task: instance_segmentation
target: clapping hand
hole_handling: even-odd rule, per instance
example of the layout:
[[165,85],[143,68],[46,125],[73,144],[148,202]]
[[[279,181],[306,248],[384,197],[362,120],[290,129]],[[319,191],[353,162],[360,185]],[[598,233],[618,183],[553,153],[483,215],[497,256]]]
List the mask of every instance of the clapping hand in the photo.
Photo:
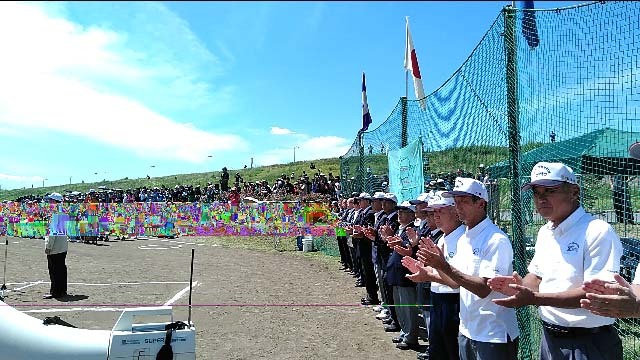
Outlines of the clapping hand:
[[615,283],[605,281],[596,279],[588,281],[583,284],[582,288],[586,293],[586,299],[580,299],[580,307],[588,310],[597,315],[616,318],[621,318],[636,317],[640,316],[640,291],[634,291],[633,285],[631,285],[623,278],[618,274],[614,274]]
[[383,225],[382,227],[381,225],[380,231],[383,237],[388,236],[393,236],[394,234],[393,229],[388,225]]
[[410,241],[415,244],[416,242],[417,244],[417,234],[414,228],[407,227],[409,228],[406,229],[406,233]]
[[416,283],[421,282],[435,281],[437,279],[432,275],[433,270],[431,267],[426,267],[417,260],[408,256],[404,256],[401,262],[403,266],[409,270],[412,274],[404,276]]
[[403,256],[411,256],[412,254],[412,249],[410,248],[406,248],[400,245],[397,245],[393,247],[394,251]]
[[425,265],[430,266],[436,269],[441,269],[447,266],[447,262],[441,249],[429,238],[424,238],[423,236],[420,240],[418,255],[418,260],[422,261]]
[[365,237],[371,240],[375,240],[376,235],[376,231],[372,228],[367,228],[363,230]]
[[508,296],[504,298],[492,300],[495,304],[511,308],[514,308],[534,304],[535,293],[529,288],[523,285],[522,279],[517,272],[513,272],[512,276],[498,276],[488,280],[487,285],[493,290]]
[[513,276],[497,276],[493,278],[488,280],[487,284],[491,289],[500,293],[507,296],[512,296],[514,295],[519,291],[514,288],[510,286],[511,284],[522,285],[522,279],[517,272],[513,272]]
[[402,241],[400,237],[398,236],[394,236],[390,237],[386,237],[387,245],[390,249],[395,249],[393,248],[397,245],[401,245]]

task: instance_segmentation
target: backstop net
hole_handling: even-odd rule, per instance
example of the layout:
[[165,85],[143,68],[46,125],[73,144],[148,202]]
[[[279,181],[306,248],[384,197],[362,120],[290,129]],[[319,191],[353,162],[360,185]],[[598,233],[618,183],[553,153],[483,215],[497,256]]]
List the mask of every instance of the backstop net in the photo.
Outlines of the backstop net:
[[[515,269],[524,274],[533,253],[536,234],[545,221],[535,212],[531,192],[520,192],[520,186],[528,180],[533,165],[539,161],[562,162],[573,168],[581,185],[581,202],[586,210],[611,224],[623,241],[622,276],[632,281],[640,253],[640,236],[638,223],[640,162],[628,156],[628,146],[640,138],[640,4],[636,2],[596,2],[559,9],[539,10],[504,9],[465,62],[441,87],[420,101],[401,99],[386,120],[375,129],[357,136],[351,148],[341,159],[343,193],[382,190],[388,175],[387,151],[400,149],[420,137],[423,142],[425,187],[448,187],[456,176],[476,177],[486,183],[490,192],[490,217],[509,234],[514,247]],[[536,308],[530,307],[517,310],[521,330],[520,359],[537,358],[540,329]],[[637,339],[640,328],[637,320],[617,320],[616,324],[623,341],[625,359],[640,358],[640,344]]]

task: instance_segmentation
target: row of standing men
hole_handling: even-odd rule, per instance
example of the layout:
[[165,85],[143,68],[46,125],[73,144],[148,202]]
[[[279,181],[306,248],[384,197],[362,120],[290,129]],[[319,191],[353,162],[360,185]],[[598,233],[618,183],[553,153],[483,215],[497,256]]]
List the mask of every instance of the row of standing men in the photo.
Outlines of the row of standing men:
[[[428,329],[428,350],[417,355],[418,359],[518,359],[519,328],[514,308],[530,305],[538,306],[543,332],[539,351],[540,359],[622,359],[622,343],[614,325],[616,310],[609,304],[621,304],[624,299],[629,307],[638,304],[633,285],[628,284],[618,275],[622,250],[620,239],[610,225],[586,212],[579,203],[579,187],[572,169],[561,163],[539,162],[532,170],[531,181],[522,187],[522,191],[532,191],[536,209],[547,222],[538,232],[534,255],[523,276],[513,271],[513,249],[508,236],[487,217],[488,194],[484,184],[471,178],[456,178],[453,190],[424,193],[415,199],[398,204],[397,197],[391,193],[361,194],[344,202],[341,218],[344,229],[338,238],[343,269],[357,278],[356,286],[366,287],[366,296],[361,299],[362,305],[371,305],[380,312],[376,317],[385,323],[385,331],[400,331],[400,335],[392,339],[398,349],[418,349],[419,330],[421,325]],[[640,283],[637,275],[633,283]]]

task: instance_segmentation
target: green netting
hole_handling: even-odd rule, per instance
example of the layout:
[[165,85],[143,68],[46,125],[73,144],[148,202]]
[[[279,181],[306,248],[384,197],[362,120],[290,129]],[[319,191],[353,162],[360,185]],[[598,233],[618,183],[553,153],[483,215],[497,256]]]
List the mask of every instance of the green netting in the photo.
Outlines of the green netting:
[[[485,165],[490,179],[490,217],[509,234],[514,245],[515,269],[523,273],[531,257],[537,231],[545,221],[535,213],[530,193],[521,193],[518,188],[528,179],[532,166],[539,161],[561,161],[572,167],[578,176],[582,187],[581,203],[590,212],[612,224],[624,243],[621,274],[631,280],[640,257],[639,211],[640,203],[640,162],[629,158],[627,151],[629,145],[640,139],[640,40],[640,4],[635,2],[596,2],[560,9],[534,10],[540,42],[537,47],[529,47],[522,30],[524,11],[506,7],[462,66],[438,89],[424,99],[426,110],[418,102],[401,98],[387,119],[375,129],[358,136],[349,151],[340,159],[344,193],[380,190],[388,170],[386,152],[398,149],[420,137],[424,145],[426,185],[435,178],[450,181],[457,175],[481,177],[479,165]],[[519,309],[518,318],[521,329],[520,359],[537,358],[540,330],[536,308]],[[623,340],[625,359],[640,358],[640,343],[636,340],[640,329],[636,320],[618,320],[616,324]]]

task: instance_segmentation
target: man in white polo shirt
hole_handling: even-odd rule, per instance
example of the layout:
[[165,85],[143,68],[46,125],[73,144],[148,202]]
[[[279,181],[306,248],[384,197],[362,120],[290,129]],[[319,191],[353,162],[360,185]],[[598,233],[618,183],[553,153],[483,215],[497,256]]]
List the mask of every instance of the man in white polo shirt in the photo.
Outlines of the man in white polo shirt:
[[614,319],[598,316],[580,308],[580,300],[586,297],[581,287],[584,281],[599,278],[610,281],[619,270],[622,247],[620,240],[609,224],[586,213],[579,203],[580,189],[572,169],[561,163],[540,162],[533,167],[530,182],[522,186],[522,191],[533,190],[534,204],[539,214],[548,221],[538,232],[534,256],[528,267],[529,274],[522,278],[516,273],[490,280],[489,284],[492,289],[508,296],[507,298],[493,301],[497,304],[511,308],[529,305],[538,305],[543,327],[543,334],[540,346],[540,360],[569,359],[573,360],[602,359],[613,360],[622,359],[622,343],[613,325]]
[[[409,269],[413,274],[406,277],[416,282],[431,281],[431,299],[429,333],[429,349],[426,356],[419,354],[418,359],[441,360],[455,360],[459,359],[458,337],[460,305],[459,286],[453,283],[449,286],[435,281],[441,279],[433,269],[428,269],[421,264],[424,252],[430,250],[424,238],[417,255],[419,260],[409,257],[403,258],[403,265]],[[435,224],[444,234],[438,242],[437,246],[448,262],[456,255],[458,239],[464,234],[465,228],[458,217],[453,198],[442,198],[443,191],[437,191],[429,200],[428,207],[434,212]]]
[[488,193],[483,183],[473,179],[460,177],[455,180],[454,190],[442,193],[443,198],[453,197],[459,218],[466,226],[465,232],[458,240],[456,254],[447,262],[443,253],[430,241],[425,241],[430,250],[423,252],[425,264],[437,270],[441,278],[440,282],[453,287],[457,284],[460,288],[460,320],[458,341],[460,360],[511,360],[517,358],[519,332],[516,319],[515,310],[495,305],[492,301],[504,296],[491,290],[487,284],[488,280],[497,276],[512,274],[513,250],[508,238],[487,216]]
[[[595,279],[587,281],[583,284],[582,288],[586,293],[586,299],[581,299],[580,302],[581,307],[588,310],[597,315],[618,318],[636,318],[640,317],[640,263],[635,272],[635,276],[631,285],[618,274],[614,274],[615,283],[604,281],[600,279]],[[640,160],[640,142],[635,142],[629,148],[629,153],[631,157]]]

